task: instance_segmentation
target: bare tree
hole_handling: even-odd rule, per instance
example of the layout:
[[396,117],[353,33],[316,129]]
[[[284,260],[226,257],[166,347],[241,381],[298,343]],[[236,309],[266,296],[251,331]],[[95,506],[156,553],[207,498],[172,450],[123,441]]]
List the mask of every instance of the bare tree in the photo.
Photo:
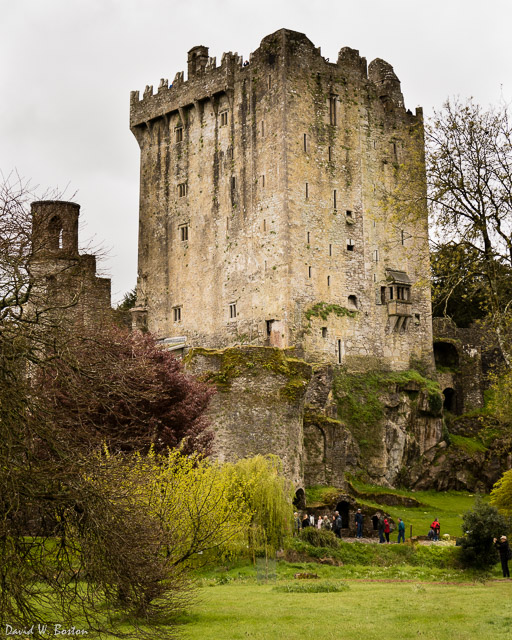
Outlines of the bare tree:
[[507,105],[484,110],[470,99],[464,102],[459,100],[447,101],[441,111],[436,112],[426,131],[428,192],[434,228],[433,238],[438,247],[452,246],[452,250],[439,254],[438,271],[442,275],[440,296],[448,299],[458,287],[471,288],[476,281],[484,283],[481,303],[496,332],[502,355],[509,369],[512,363],[512,347],[510,338],[512,301],[508,284],[512,271],[512,126]]

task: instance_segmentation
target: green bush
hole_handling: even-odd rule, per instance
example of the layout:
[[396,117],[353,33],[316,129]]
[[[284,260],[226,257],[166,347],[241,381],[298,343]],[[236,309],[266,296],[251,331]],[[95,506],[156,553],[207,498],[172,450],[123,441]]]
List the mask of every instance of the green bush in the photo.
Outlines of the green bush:
[[465,536],[461,539],[460,550],[460,559],[464,567],[470,567],[481,570],[490,569],[498,560],[498,555],[492,538],[498,538],[508,531],[508,524],[505,518],[501,516],[497,509],[478,498],[473,509],[463,514],[463,529]]
[[299,584],[295,583],[284,585],[275,586],[273,589],[275,591],[289,593],[326,593],[346,591],[350,589],[349,585],[344,582],[338,582],[320,581],[322,582],[314,583],[308,582]]
[[301,540],[314,547],[318,547],[335,549],[339,547],[339,541],[333,532],[322,529],[318,529],[315,527],[307,527],[300,532],[300,536]]

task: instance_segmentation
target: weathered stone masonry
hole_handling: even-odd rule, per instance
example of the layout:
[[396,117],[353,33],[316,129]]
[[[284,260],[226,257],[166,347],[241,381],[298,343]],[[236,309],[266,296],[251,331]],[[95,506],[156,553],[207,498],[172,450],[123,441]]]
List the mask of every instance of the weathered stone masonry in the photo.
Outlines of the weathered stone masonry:
[[238,54],[225,53],[219,67],[203,45],[189,51],[187,80],[178,72],[171,86],[163,79],[156,94],[147,86],[141,101],[137,91],[131,94],[130,125],[141,149],[138,297],[134,323],[179,346],[225,347],[240,344],[293,347],[308,360],[367,367],[370,358],[378,368],[408,369],[411,358],[432,364],[432,349],[426,212],[396,220],[382,206],[384,191],[394,189],[396,169],[421,156],[422,136],[421,109],[414,115],[405,110],[399,81],[388,63],[378,59],[368,65],[355,49],[342,48],[336,63],[329,63],[304,35],[284,29],[265,37],[246,65]]

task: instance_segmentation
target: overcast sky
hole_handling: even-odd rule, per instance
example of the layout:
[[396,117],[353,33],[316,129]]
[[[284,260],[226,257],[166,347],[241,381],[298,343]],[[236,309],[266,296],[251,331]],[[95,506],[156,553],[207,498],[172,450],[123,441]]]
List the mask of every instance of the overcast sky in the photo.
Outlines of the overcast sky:
[[136,285],[137,256],[139,148],[129,129],[129,91],[143,90],[147,83],[157,88],[161,76],[171,81],[177,71],[186,70],[187,51],[195,45],[206,45],[219,64],[223,51],[233,51],[247,58],[265,36],[283,27],[302,32],[333,62],[343,45],[358,49],[369,62],[378,56],[392,64],[401,82],[407,109],[423,105],[426,117],[449,96],[471,96],[484,105],[512,99],[512,0],[364,0],[332,0],[328,2],[295,0],[49,0],[0,0],[0,171],[6,176],[14,169],[41,189],[58,188],[81,205],[82,237],[102,245],[110,254],[101,266],[112,278],[113,302]]

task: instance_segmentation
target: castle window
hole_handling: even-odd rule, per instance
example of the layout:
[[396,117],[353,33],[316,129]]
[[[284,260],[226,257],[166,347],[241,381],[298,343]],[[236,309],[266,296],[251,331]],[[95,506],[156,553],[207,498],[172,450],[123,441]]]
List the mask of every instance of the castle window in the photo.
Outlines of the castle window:
[[389,288],[389,299],[392,300],[394,299],[394,290],[392,286],[390,287]]
[[266,321],[266,334],[267,338],[270,338],[272,332],[272,328],[274,321],[274,319],[272,319]]
[[381,304],[385,304],[386,302],[386,288],[385,286],[381,286],[381,290],[380,295]]
[[179,232],[180,242],[184,242],[188,241],[189,233],[189,229],[188,225],[181,225],[179,228]]
[[311,278],[312,276],[312,268],[310,265],[308,268],[308,277]]
[[232,190],[236,189],[236,178],[237,177],[233,176],[231,178],[231,188]]
[[349,295],[348,298],[348,308],[351,309],[356,309],[358,308],[357,297],[354,295]]
[[322,338],[325,339],[327,338],[327,327],[323,327],[321,328]]
[[309,195],[309,186],[307,182],[305,184],[305,198],[308,199]]
[[329,276],[327,276],[327,286],[330,287],[330,281],[331,277]]
[[264,219],[263,222],[263,231],[266,232],[266,219]]
[[401,233],[401,244],[404,245],[405,243],[405,234],[404,230],[401,230],[400,235]]
[[48,249],[54,250],[58,249],[62,249],[62,237],[63,233],[61,218],[58,216],[54,216],[50,221],[48,227],[48,236],[49,244]]
[[174,322],[180,322],[181,320],[181,310],[182,310],[181,306],[178,306],[173,308],[173,314]]
[[182,183],[178,184],[178,197],[183,197],[187,196],[188,192],[188,186],[187,182]]
[[341,339],[337,339],[337,348],[338,364],[341,364],[342,362],[342,344]]
[[261,185],[263,189],[265,186],[265,175],[262,175],[261,178]]
[[330,124],[332,125],[336,125],[337,123],[337,116],[336,111],[337,97],[335,96],[331,96],[329,100],[329,112]]
[[232,303],[229,305],[229,309],[230,319],[236,318],[237,314],[237,312],[236,303]]
[[373,260],[374,262],[378,262],[379,258],[379,254],[377,249],[373,251]]
[[353,212],[350,210],[346,210],[346,216],[347,220],[352,219],[353,219]]
[[220,126],[226,126],[228,123],[228,112],[229,111],[225,110],[220,113]]
[[332,148],[330,145],[328,148],[328,161],[331,162],[332,160]]
[[303,142],[304,152],[307,152],[308,148],[307,150],[308,143],[307,139],[307,135],[305,132],[303,135]]
[[414,320],[416,325],[419,325],[421,321],[421,317],[420,314],[416,313],[414,315]]
[[397,286],[396,289],[396,296],[398,300],[408,301],[410,298],[410,288],[405,286]]
[[176,126],[174,132],[175,130],[175,142],[178,143],[183,141],[183,127],[181,126]]
[[337,190],[334,190],[333,193],[333,207],[335,211],[337,208]]
[[332,256],[332,244],[329,244],[329,256]]
[[307,235],[307,243],[309,246],[310,242],[310,233],[308,230]]
[[272,86],[272,79],[270,74],[268,77],[268,89],[270,90]]
[[263,138],[265,135],[265,130],[264,121],[262,121],[261,124],[261,137]]
[[352,240],[351,239],[347,239],[347,251],[354,251],[354,244]]

